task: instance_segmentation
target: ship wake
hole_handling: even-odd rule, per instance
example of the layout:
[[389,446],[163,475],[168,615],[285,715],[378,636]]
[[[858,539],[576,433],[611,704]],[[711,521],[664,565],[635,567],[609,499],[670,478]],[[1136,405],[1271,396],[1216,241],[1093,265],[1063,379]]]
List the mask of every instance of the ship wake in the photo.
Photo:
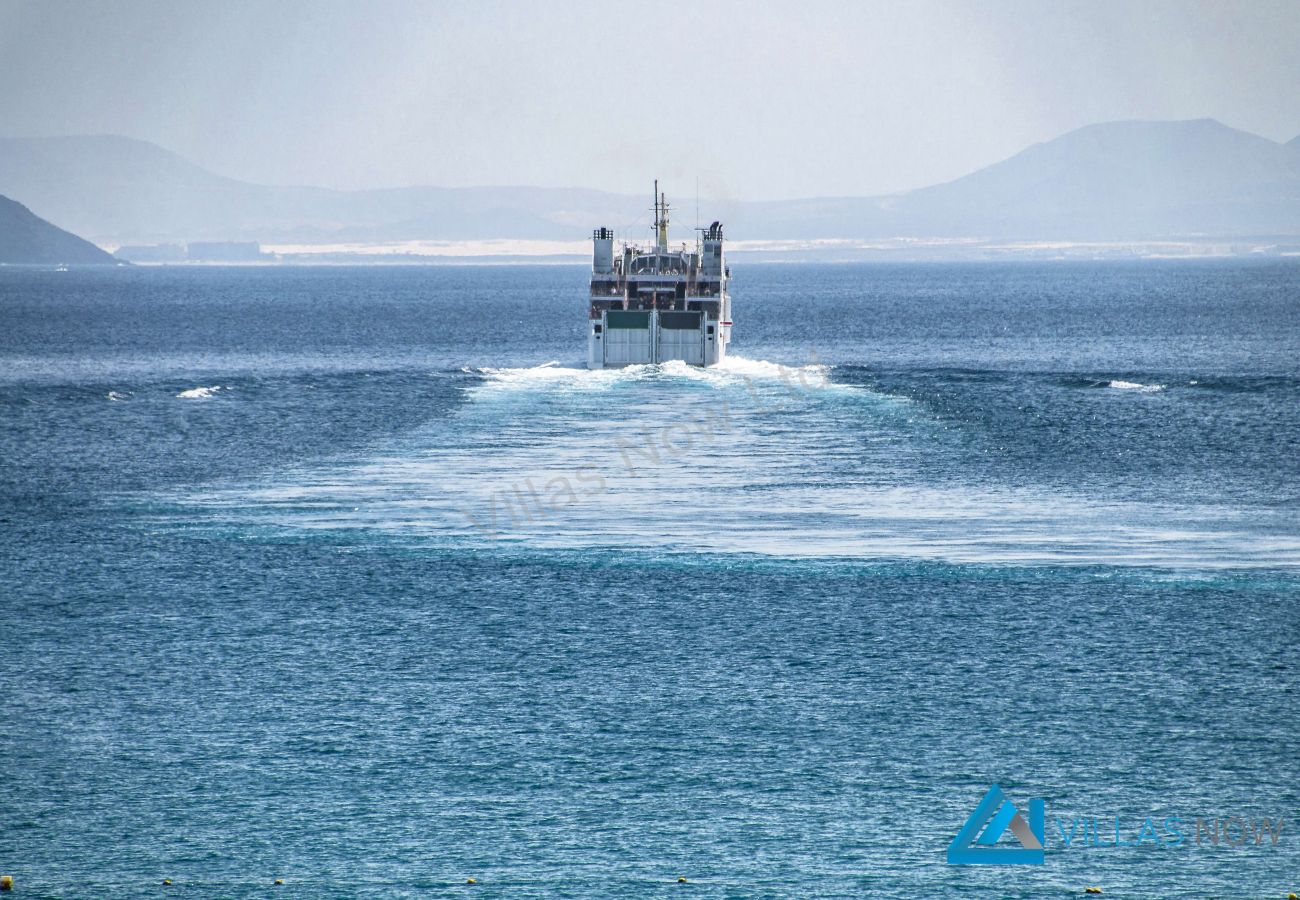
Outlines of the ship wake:
[[958,473],[967,437],[914,401],[857,384],[836,382],[834,368],[735,358],[713,370],[670,364],[595,371],[553,364],[448,375],[470,379],[465,402],[450,416],[408,433],[370,456],[272,476],[259,483],[230,485],[182,497],[174,518],[193,523],[197,507],[207,522],[227,527],[450,547],[632,553],[742,554],[798,559],[928,559],[967,563],[1213,567],[1300,566],[1300,540],[1239,529],[1230,510],[1126,503],[998,481],[935,476],[936,469]]

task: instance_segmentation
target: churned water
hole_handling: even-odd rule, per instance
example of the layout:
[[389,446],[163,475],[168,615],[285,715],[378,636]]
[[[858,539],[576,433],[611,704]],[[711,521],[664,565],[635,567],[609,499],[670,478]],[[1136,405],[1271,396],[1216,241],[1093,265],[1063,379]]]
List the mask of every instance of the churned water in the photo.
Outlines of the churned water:
[[[1067,896],[1095,884],[1116,897],[1286,897],[1300,875],[1300,263],[1263,261],[735,267],[736,336],[727,366],[586,372],[581,267],[0,270],[0,868],[26,897],[414,896],[985,897]],[[947,844],[994,782],[1018,804],[1046,800],[1046,861],[1040,866],[948,866]],[[1221,841],[1197,840],[1196,819],[1228,826]]]

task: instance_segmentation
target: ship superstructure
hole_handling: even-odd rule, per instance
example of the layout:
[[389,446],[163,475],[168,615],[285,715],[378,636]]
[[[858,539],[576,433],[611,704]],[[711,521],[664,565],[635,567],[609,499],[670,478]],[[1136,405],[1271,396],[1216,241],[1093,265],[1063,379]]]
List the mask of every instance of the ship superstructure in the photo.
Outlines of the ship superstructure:
[[594,369],[680,360],[690,365],[709,366],[723,361],[732,326],[728,282],[730,275],[724,259],[722,225],[715,221],[707,229],[698,229],[694,250],[685,244],[671,250],[668,243],[669,207],[656,182],[654,192],[654,245],[646,248],[625,242],[616,255],[613,230],[601,227],[593,232],[593,266],[590,286],[588,366]]

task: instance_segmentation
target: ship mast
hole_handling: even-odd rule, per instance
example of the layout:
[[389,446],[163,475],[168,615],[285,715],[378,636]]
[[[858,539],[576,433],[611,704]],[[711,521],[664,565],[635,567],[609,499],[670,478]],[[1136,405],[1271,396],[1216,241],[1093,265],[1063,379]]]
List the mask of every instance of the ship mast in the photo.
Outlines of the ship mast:
[[666,252],[668,248],[668,228],[669,224],[668,207],[665,194],[660,194],[657,178],[654,183],[654,202],[656,242],[658,252]]

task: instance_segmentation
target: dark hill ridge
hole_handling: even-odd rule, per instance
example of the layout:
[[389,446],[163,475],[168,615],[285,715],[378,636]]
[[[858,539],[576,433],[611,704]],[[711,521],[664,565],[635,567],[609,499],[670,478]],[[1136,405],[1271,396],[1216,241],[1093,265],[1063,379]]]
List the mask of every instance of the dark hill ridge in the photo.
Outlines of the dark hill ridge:
[[94,245],[41,219],[20,203],[0,195],[0,264],[25,264],[112,265],[118,263],[113,257]]
[[[1010,238],[1024,240],[1135,240],[1189,236],[1300,235],[1300,138],[1282,144],[1205,119],[1179,122],[1115,122],[1086,126],[948,183],[892,196],[828,198],[773,202],[703,201],[708,219],[722,219],[735,239],[900,238]],[[419,187],[342,192],[314,187],[267,187],[218,176],[148,142],[118,137],[96,136],[34,139],[0,139],[0,190],[103,244],[256,239],[267,243],[312,243],[503,239],[581,240],[595,227],[644,224],[645,198],[590,190],[517,187],[463,188]]]

